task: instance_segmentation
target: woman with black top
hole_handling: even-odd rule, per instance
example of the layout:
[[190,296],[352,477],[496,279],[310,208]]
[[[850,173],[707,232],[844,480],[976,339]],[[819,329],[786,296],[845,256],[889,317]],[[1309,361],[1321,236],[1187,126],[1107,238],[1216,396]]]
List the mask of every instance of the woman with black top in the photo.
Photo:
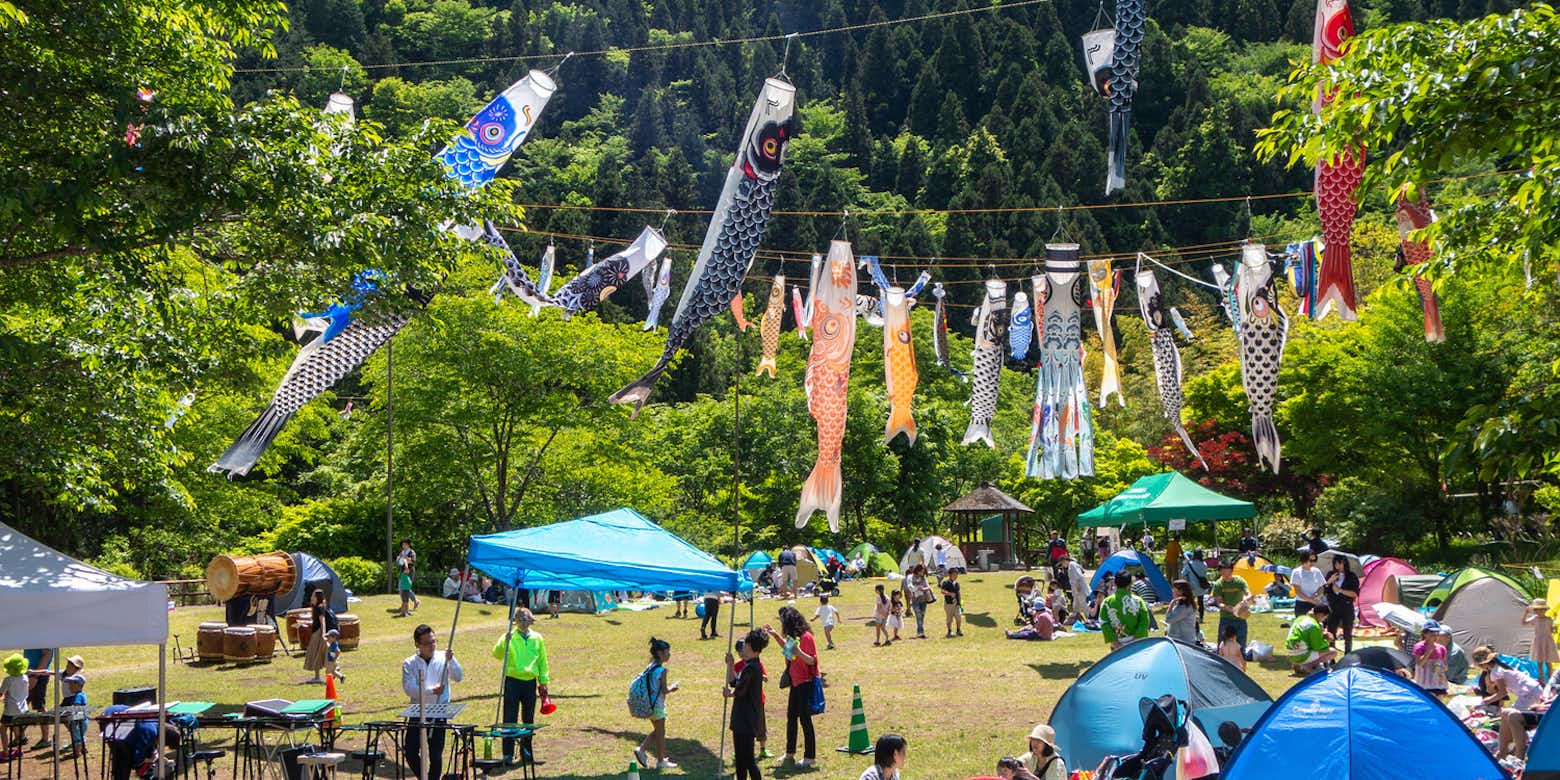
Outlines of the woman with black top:
[[1348,558],[1342,555],[1335,555],[1332,560],[1332,567],[1326,578],[1325,592],[1329,603],[1330,611],[1324,626],[1325,630],[1336,638],[1340,633],[1344,641],[1344,654],[1351,653],[1355,615],[1355,605],[1360,586],[1358,577],[1350,568]]
[[336,616],[328,607],[324,590],[317,588],[312,591],[310,604],[311,614],[311,633],[304,663],[305,670],[314,672],[313,682],[318,683],[322,682],[321,671],[324,667],[327,659],[327,641],[325,637],[326,632],[339,629]]
[[804,757],[794,763],[800,768],[815,764],[816,742],[811,709],[814,696],[814,685],[820,685],[816,644],[805,617],[794,607],[786,606],[778,610],[783,634],[768,626],[764,627],[775,641],[783,644],[782,652],[788,662],[786,673],[782,679],[782,686],[788,683],[789,693],[787,708],[786,749],[778,764],[783,765],[793,760],[796,746],[798,725],[804,737]]
[[762,630],[754,629],[735,644],[742,661],[734,665],[731,653],[726,654],[728,674],[725,695],[733,699],[730,726],[733,736],[735,775],[736,780],[761,780],[754,744],[766,734],[762,684],[764,679],[759,655],[768,643],[768,638]]

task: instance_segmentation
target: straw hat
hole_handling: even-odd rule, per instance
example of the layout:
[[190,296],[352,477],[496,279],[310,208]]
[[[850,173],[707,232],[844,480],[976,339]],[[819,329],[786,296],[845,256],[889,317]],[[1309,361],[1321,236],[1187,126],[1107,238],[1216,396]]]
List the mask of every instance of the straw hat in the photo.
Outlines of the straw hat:
[[79,655],[72,655],[66,659],[67,664],[75,666],[79,670],[84,669],[84,659]]
[[1540,597],[1532,600],[1531,606],[1534,611],[1541,612],[1547,611],[1549,607],[1545,598]]
[[1029,739],[1038,740],[1049,746],[1055,751],[1061,751],[1056,743],[1056,736],[1054,728],[1044,723],[1035,725],[1029,735]]

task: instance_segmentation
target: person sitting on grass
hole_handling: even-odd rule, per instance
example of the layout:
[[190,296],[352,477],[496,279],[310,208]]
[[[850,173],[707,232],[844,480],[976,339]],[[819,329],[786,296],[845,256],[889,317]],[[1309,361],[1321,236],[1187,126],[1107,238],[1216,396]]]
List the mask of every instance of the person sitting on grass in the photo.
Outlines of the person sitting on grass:
[[996,775],[999,780],[1039,780],[1036,775],[1029,771],[1017,757],[1007,756],[1000,759],[997,764]]
[[[1527,731],[1536,725],[1547,705],[1543,701],[1543,687],[1531,677],[1505,663],[1491,646],[1485,646],[1473,651],[1473,663],[1484,670],[1483,681],[1487,693],[1482,704],[1498,711],[1499,719],[1498,745],[1494,754],[1497,762],[1510,756],[1522,762],[1526,760],[1528,742]],[[1508,707],[1503,703],[1508,696],[1513,700]]]
[[1057,737],[1054,728],[1044,723],[1035,725],[1028,737],[1029,752],[1017,757],[1022,769],[1040,780],[1065,780],[1069,776],[1066,764],[1056,746]]
[[1148,605],[1131,591],[1132,575],[1123,571],[1115,575],[1115,591],[1105,599],[1100,609],[1101,629],[1105,640],[1113,650],[1148,636],[1150,622]]
[[896,734],[885,734],[878,739],[875,745],[873,764],[860,775],[859,780],[900,780],[901,776],[900,770],[906,765],[908,749],[906,739]]
[[1295,672],[1303,676],[1315,672],[1318,668],[1339,658],[1338,651],[1332,647],[1319,620],[1325,621],[1330,611],[1330,605],[1324,601],[1314,606],[1310,613],[1297,617],[1292,625],[1286,641],[1286,647],[1290,653]]

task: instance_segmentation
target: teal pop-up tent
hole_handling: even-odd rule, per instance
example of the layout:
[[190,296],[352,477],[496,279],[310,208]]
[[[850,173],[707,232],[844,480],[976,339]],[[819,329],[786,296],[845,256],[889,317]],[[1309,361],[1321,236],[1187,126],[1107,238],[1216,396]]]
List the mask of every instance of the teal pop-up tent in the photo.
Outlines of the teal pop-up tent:
[[1165,526],[1173,519],[1183,519],[1189,523],[1253,518],[1254,504],[1217,493],[1176,472],[1167,472],[1139,478],[1132,486],[1108,501],[1077,516],[1079,527],[1122,526]]
[[467,564],[514,588],[603,591],[616,590],[668,591],[745,591],[753,587],[750,579],[630,509],[624,508],[592,516],[543,526],[472,537]]

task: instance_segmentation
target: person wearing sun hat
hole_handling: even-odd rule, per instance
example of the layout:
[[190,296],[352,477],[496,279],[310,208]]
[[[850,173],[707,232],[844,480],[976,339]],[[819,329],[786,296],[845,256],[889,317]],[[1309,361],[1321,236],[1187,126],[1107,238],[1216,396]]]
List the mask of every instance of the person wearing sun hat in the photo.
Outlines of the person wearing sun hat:
[[1539,665],[1541,672],[1540,679],[1547,680],[1550,674],[1560,662],[1560,650],[1557,646],[1554,636],[1554,621],[1549,612],[1549,606],[1545,598],[1536,598],[1530,603],[1522,619],[1523,624],[1531,626],[1534,633],[1528,656]]
[[1067,780],[1068,770],[1056,744],[1056,734],[1054,728],[1044,723],[1035,725],[1028,736],[1029,751],[1018,758],[1026,768],[1041,780]]

